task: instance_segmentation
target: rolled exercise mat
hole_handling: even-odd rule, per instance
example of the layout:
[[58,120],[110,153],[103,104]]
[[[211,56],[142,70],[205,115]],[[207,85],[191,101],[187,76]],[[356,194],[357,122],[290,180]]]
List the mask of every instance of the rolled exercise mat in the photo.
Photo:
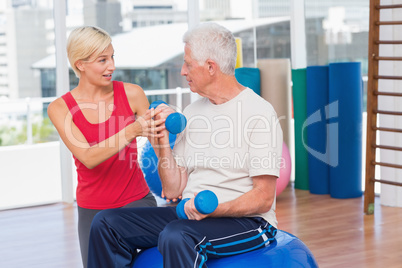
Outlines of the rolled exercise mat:
[[308,165],[308,153],[304,144],[305,143],[302,139],[303,135],[306,139],[306,130],[303,130],[303,125],[306,120],[307,116],[306,105],[306,94],[307,89],[306,78],[306,68],[292,70],[293,92],[294,127],[295,147],[295,179],[294,188],[304,190],[309,190]]
[[346,62],[344,63],[333,63],[329,64],[329,125],[330,151],[329,158],[330,168],[330,195],[334,198],[353,198],[362,196],[362,102],[362,87],[361,64],[358,62]]
[[329,82],[328,77],[328,66],[308,66],[306,70],[307,79],[307,105],[306,103],[307,119],[303,125],[303,129],[306,129],[307,135],[307,144],[305,145],[308,152],[309,188],[310,192],[314,194],[330,194],[329,185],[329,135],[327,131],[326,109],[327,109],[329,100],[328,93]]
[[237,51],[237,55],[235,68],[238,68],[243,67],[243,61],[242,44],[242,39],[238,37],[236,38],[235,39]]
[[260,78],[260,71],[258,68],[254,68],[242,67],[243,68],[239,68],[235,69],[235,76],[238,82],[244,86],[248,87],[253,90],[253,91],[259,95],[260,95],[261,91],[260,85],[261,87]]
[[[294,140],[293,127],[291,126],[292,116],[291,76],[290,61],[289,59],[259,59],[256,66],[260,69],[261,85],[261,96],[266,100],[272,104],[277,114],[283,133],[283,141],[287,144],[292,157],[292,162],[294,162]],[[278,144],[277,146],[283,146]]]

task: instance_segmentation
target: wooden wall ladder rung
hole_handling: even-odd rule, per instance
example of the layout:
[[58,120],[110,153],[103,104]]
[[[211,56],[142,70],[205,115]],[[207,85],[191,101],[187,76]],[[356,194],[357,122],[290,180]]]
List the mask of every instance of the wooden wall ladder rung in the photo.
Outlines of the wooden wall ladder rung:
[[367,132],[366,155],[366,173],[365,182],[364,205],[364,212],[367,214],[374,214],[375,183],[380,183],[398,186],[402,186],[402,183],[378,178],[375,178],[375,166],[382,166],[399,169],[402,169],[402,165],[376,161],[376,154],[378,150],[385,150],[402,151],[402,148],[396,146],[377,144],[377,132],[385,132],[402,133],[402,129],[398,129],[378,126],[377,116],[381,114],[389,116],[402,116],[402,111],[378,110],[378,96],[397,97],[402,97],[402,93],[385,91],[378,88],[379,80],[402,80],[402,76],[388,75],[379,75],[379,61],[402,61],[402,57],[379,56],[379,49],[380,45],[402,45],[402,40],[380,40],[380,26],[389,26],[402,25],[402,21],[380,21],[380,10],[402,9],[402,4],[386,5],[381,5],[380,0],[370,0],[370,14],[369,37],[368,75],[367,92]]

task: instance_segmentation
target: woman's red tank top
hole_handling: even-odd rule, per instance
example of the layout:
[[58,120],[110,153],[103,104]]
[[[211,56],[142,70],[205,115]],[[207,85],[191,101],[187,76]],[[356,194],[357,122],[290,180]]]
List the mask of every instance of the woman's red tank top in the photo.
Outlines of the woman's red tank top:
[[[130,144],[114,155],[91,170],[85,166],[74,156],[78,180],[76,196],[78,206],[90,209],[104,209],[121,207],[129,203],[142,198],[149,193],[149,189],[138,163],[137,156],[137,144],[135,138]],[[130,108],[124,87],[123,82],[117,81],[113,81],[114,99],[114,108],[109,119],[104,122],[97,124],[93,124],[87,121],[77,103],[70,92],[62,96],[68,107],[72,115],[73,121],[83,134],[90,145],[92,146],[110,137],[117,133],[125,127],[135,121],[135,116]]]

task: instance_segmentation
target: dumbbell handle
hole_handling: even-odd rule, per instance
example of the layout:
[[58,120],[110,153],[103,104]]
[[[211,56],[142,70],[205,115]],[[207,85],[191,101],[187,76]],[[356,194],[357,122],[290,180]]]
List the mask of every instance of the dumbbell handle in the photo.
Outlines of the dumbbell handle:
[[[197,195],[194,200],[194,202],[195,206],[198,211],[199,212],[203,214],[209,214],[213,212],[214,212],[218,205],[218,200],[216,196],[212,191],[208,190],[204,190],[197,194]],[[187,215],[185,214],[184,207],[185,203],[191,199],[187,198],[179,202],[179,203],[176,207],[176,211],[179,218],[184,219],[188,219]]]
[[[181,132],[185,129],[187,122],[187,121],[184,115],[180,113],[176,112],[169,115],[166,119],[165,124],[166,128],[169,132],[173,134],[177,134]],[[167,103],[163,101],[159,100],[152,102],[151,104],[149,108],[149,109],[154,108],[154,109],[162,103],[167,105]]]

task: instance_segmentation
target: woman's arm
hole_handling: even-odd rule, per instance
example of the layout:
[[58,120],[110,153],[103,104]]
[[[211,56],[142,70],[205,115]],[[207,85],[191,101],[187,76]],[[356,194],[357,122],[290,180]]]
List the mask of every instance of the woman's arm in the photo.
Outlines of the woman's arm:
[[159,131],[163,130],[164,126],[160,126],[153,129],[152,130],[151,125],[159,125],[163,123],[163,120],[156,121],[151,123],[151,111],[146,112],[133,123],[129,125],[114,135],[96,145],[90,146],[82,133],[74,123],[71,115],[67,106],[62,98],[58,98],[49,105],[48,110],[48,114],[50,119],[57,130],[62,140],[75,157],[88,168],[91,169],[95,167],[117,153],[127,145],[135,138],[139,136],[153,136],[157,137],[161,135],[153,131]]
[[[133,112],[136,116],[141,116],[145,114],[149,109],[150,105],[146,96],[143,90],[140,86],[134,84],[128,83],[124,83],[124,89],[125,87],[127,97],[131,108]],[[155,110],[155,114],[154,118],[158,120],[154,121],[151,121],[152,127],[156,127],[156,122],[159,122],[161,120],[165,121],[168,116],[175,111],[171,108],[164,104],[160,104]],[[154,150],[157,157],[159,158],[160,143],[156,139],[164,136],[169,137],[169,132],[162,130],[159,131],[159,137],[153,136],[148,136],[148,140],[149,140]]]

